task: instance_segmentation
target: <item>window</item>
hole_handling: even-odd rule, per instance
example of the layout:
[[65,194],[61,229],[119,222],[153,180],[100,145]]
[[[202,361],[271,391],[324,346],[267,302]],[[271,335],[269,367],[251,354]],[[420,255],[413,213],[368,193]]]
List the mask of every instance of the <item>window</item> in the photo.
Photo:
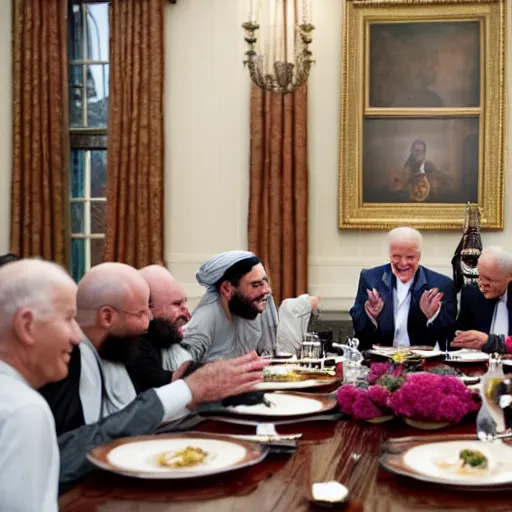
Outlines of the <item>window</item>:
[[109,82],[109,2],[70,0],[68,11],[68,52],[70,163],[71,256],[70,271],[73,278],[78,281],[90,267],[103,261],[103,255],[105,231],[108,104]]

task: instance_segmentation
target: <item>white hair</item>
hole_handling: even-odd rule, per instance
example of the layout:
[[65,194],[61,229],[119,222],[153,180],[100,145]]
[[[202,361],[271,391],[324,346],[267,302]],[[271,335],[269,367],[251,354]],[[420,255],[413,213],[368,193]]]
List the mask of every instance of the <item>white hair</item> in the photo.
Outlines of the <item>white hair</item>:
[[409,242],[414,243],[417,247],[419,251],[421,251],[423,238],[420,232],[414,228],[406,226],[402,226],[392,229],[388,234],[388,247],[397,242]]
[[51,300],[52,290],[55,286],[62,285],[67,286],[71,285],[77,286],[64,269],[55,263],[36,259],[23,259],[18,261],[10,262],[0,268],[0,326],[5,327],[11,323],[17,311],[22,308],[27,308],[31,310],[36,318],[44,317],[55,313],[53,300]]
[[512,277],[512,254],[506,251],[502,248],[498,246],[490,246],[483,249],[480,258],[484,258],[489,256],[493,257],[496,263],[497,268],[502,272]]

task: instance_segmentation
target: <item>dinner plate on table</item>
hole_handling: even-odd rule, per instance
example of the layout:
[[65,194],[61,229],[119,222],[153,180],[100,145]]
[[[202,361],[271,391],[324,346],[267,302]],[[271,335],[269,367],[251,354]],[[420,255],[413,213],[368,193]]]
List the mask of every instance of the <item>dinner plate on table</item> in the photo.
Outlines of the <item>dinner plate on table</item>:
[[280,392],[278,393],[265,393],[264,396],[268,406],[264,403],[259,403],[255,405],[239,405],[230,407],[226,407],[225,412],[234,415],[275,417],[292,416],[303,416],[321,413],[334,409],[337,404],[336,399],[328,396],[309,395],[305,393],[288,393]]
[[[448,441],[417,444],[397,454],[385,454],[381,459],[381,464],[391,472],[418,480],[471,491],[488,491],[506,488],[512,488],[512,447],[503,443],[485,443],[474,440],[446,440]],[[473,470],[461,469],[457,463],[461,450],[476,450],[483,454],[488,460],[488,468],[484,470]]]
[[[256,443],[240,439],[232,439],[213,434],[191,432],[186,433],[151,436],[141,436],[119,439],[95,448],[87,456],[88,460],[99,468],[123,475],[143,479],[183,479],[205,477],[250,466],[258,463],[264,459],[268,452],[266,448]],[[178,456],[186,448],[203,451],[204,460],[194,466],[176,467],[163,466],[159,461],[163,454],[171,458]]]
[[269,366],[264,369],[265,381],[257,384],[254,389],[260,391],[285,390],[296,390],[319,387],[328,386],[334,384],[340,380],[334,373],[334,370],[324,370],[305,368],[297,364],[289,364],[287,365],[281,365]]
[[449,356],[448,361],[454,363],[471,363],[486,362],[489,358],[489,354],[485,353],[481,351],[470,349],[460,349],[462,350],[452,351],[448,352]]
[[400,352],[407,352],[413,355],[419,356],[423,359],[427,359],[439,357],[445,354],[443,352],[438,350],[434,350],[433,347],[423,346],[401,347],[382,347],[374,344],[372,348],[366,352],[373,355],[377,355],[382,357],[393,358],[393,356]]

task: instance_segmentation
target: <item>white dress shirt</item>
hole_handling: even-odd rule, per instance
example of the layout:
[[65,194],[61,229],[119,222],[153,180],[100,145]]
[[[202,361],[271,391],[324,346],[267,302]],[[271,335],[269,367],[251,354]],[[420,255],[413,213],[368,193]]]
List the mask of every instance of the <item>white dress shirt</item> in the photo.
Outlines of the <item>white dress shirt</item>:
[[490,330],[490,334],[504,335],[508,337],[509,331],[509,314],[507,304],[508,291],[505,291],[504,295],[500,298],[496,305],[495,305],[493,317]]
[[[107,416],[127,406],[135,397],[133,384],[124,366],[121,371],[109,372],[117,363],[111,363],[100,358],[95,348],[89,340],[85,340],[80,346],[81,360],[81,371],[79,388],[83,413],[86,424],[94,423]],[[164,422],[176,420],[189,414],[190,410],[185,407],[192,401],[192,394],[187,384],[182,379],[155,389],[164,409]],[[116,398],[116,408],[106,407],[107,403],[113,403],[112,398],[115,394]],[[103,384],[107,396],[102,398],[102,377],[104,380]],[[109,375],[105,380],[105,371]],[[126,393],[119,393],[125,388]]]
[[57,445],[54,418],[47,403],[38,392],[34,390],[16,370],[4,362],[0,360],[0,510],[8,512],[57,512],[58,506],[59,451]]
[[396,281],[396,287],[393,291],[394,307],[394,321],[395,331],[394,335],[393,346],[402,346],[406,347],[410,346],[410,342],[407,325],[411,301],[411,288],[413,279],[406,283],[404,283],[397,278]]

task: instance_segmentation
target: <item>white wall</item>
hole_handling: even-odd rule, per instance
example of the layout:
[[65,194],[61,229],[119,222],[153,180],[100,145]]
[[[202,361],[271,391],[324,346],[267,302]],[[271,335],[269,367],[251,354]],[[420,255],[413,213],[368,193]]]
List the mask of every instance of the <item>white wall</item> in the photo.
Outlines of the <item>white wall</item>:
[[184,283],[192,307],[204,290],[195,281],[195,272],[201,263],[216,253],[232,249],[247,249],[247,237],[249,138],[249,103],[250,85],[242,63],[245,49],[241,25],[247,15],[244,2],[236,0],[182,0],[166,7],[165,144],[166,183],[165,190],[165,259],[175,277]]
[[[185,0],[167,8],[166,59],[166,238],[165,255],[172,271],[186,286],[192,307],[203,290],[195,284],[194,273],[200,263],[211,255],[222,250],[246,247],[246,230],[248,187],[249,131],[249,78],[241,63],[245,49],[240,25],[246,16],[244,0]],[[343,0],[314,0],[313,19],[315,26],[313,49],[316,61],[309,83],[310,229],[309,292],[323,296],[323,310],[347,310],[351,305],[356,291],[359,272],[362,267],[385,263],[385,232],[341,232],[338,228],[338,175],[341,59]],[[450,275],[450,261],[460,237],[458,232],[426,232],[422,263]],[[512,207],[505,201],[505,232],[483,233],[484,244],[499,244],[512,251]],[[507,83],[509,98],[512,80]],[[507,170],[507,180],[512,174]]]
[[11,1],[3,0],[0,4],[0,61],[2,65],[2,71],[0,75],[0,186],[0,254],[8,253],[10,245],[10,215],[12,148],[12,61],[11,46],[12,18]]

